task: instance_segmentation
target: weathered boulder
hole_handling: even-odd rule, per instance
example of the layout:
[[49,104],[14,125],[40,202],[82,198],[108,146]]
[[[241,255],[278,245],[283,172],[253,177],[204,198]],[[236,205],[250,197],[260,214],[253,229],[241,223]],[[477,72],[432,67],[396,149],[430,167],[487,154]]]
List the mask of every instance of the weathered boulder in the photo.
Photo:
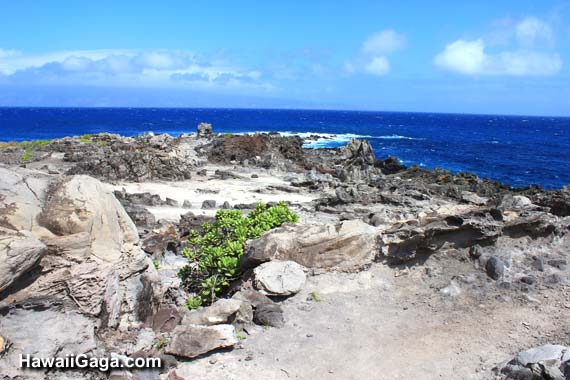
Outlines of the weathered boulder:
[[0,227],[0,292],[8,287],[17,279],[28,271],[32,267],[37,264],[47,251],[47,246],[36,238],[28,231],[16,231]]
[[170,340],[165,349],[165,353],[188,358],[193,358],[216,349],[234,346],[238,341],[235,335],[235,328],[231,325],[199,326],[189,325],[179,325],[171,334]]
[[306,280],[306,276],[303,270],[302,266],[293,261],[286,261],[274,260],[260,265],[254,269],[254,285],[260,291],[269,295],[282,296],[292,295],[302,290]]
[[52,184],[41,213],[38,217],[40,224],[58,237],[88,232],[90,236],[90,254],[104,261],[115,262],[121,258],[122,252],[124,246],[138,243],[138,235],[136,227],[116,198],[103,187],[102,183],[92,177],[84,176],[75,176],[65,178]]
[[247,269],[252,268],[262,263],[272,260],[287,260],[294,261],[308,268],[336,269],[341,270],[354,270],[364,267],[372,262],[376,252],[376,241],[377,229],[359,220],[351,220],[335,224],[303,225],[286,225],[264,234],[261,238],[248,242],[242,261],[242,268]]

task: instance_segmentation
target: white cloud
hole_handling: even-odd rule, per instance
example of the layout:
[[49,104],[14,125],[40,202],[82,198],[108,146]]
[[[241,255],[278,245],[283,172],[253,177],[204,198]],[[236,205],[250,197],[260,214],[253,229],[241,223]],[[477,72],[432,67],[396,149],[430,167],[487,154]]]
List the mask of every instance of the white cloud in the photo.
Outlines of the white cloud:
[[463,74],[470,75],[498,75],[521,76],[542,76],[555,75],[561,71],[563,63],[559,54],[548,48],[554,44],[554,34],[552,28],[544,22],[534,17],[527,17],[515,23],[507,22],[503,29],[503,36],[510,33],[511,37],[504,41],[502,50],[488,50],[486,40],[481,38],[473,40],[458,40],[448,44],[434,59],[434,63],[441,68]]
[[391,68],[390,62],[388,56],[392,53],[404,47],[406,43],[406,36],[390,29],[387,29],[373,34],[366,39],[363,43],[359,54],[354,58],[344,64],[344,71],[348,74],[352,74],[358,72],[362,72],[378,76],[382,76],[388,74]]
[[44,54],[26,54],[19,52],[0,50],[0,80],[17,83],[82,84],[92,85],[165,86],[190,86],[203,88],[214,87],[229,87],[272,88],[261,80],[263,76],[259,71],[244,69],[220,60],[208,59],[187,51],[168,50],[150,51],[124,50],[64,51],[49,52]]
[[477,74],[481,73],[485,60],[484,44],[483,40],[479,39],[478,40],[470,41],[459,40],[447,45],[443,51],[435,57],[435,61],[436,65],[449,70],[465,74]]
[[375,55],[381,55],[391,53],[404,47],[406,43],[406,37],[402,34],[400,34],[393,30],[389,29],[371,35],[365,40],[362,47],[362,51],[364,54]]
[[383,56],[378,56],[380,57],[375,57],[364,66],[364,70],[369,73],[374,75],[381,76],[388,74],[390,70],[390,64],[387,58]]
[[532,51],[527,50],[505,51],[499,52],[495,54],[490,54],[485,51],[485,45],[483,39],[478,39],[471,41],[459,40],[447,45],[443,51],[435,57],[434,63],[442,68],[463,74],[496,75],[510,75],[515,76],[534,75],[538,76],[553,75],[558,73],[562,67],[562,60],[558,54]]
[[534,17],[526,17],[516,25],[515,30],[516,37],[519,43],[524,47],[533,47],[541,44],[545,44],[551,47],[554,43],[554,34],[550,25],[539,19]]

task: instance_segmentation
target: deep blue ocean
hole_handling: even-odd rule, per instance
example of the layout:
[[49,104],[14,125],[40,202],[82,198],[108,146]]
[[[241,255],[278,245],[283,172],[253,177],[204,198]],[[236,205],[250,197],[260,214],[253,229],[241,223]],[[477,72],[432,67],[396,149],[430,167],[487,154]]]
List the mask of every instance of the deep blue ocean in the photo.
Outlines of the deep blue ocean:
[[453,171],[468,171],[515,186],[539,184],[545,188],[559,188],[570,183],[570,118],[545,117],[414,113],[353,111],[213,109],[115,108],[0,108],[0,141],[43,139],[90,133],[107,132],[133,136],[148,131],[176,135],[187,132],[195,132],[198,122],[211,122],[215,132],[243,133],[248,132],[284,132],[306,136],[310,134],[325,134],[332,138],[323,143],[307,144],[314,147],[344,145],[352,136],[370,140],[378,159],[397,155],[405,165],[417,164],[426,168],[440,167]]

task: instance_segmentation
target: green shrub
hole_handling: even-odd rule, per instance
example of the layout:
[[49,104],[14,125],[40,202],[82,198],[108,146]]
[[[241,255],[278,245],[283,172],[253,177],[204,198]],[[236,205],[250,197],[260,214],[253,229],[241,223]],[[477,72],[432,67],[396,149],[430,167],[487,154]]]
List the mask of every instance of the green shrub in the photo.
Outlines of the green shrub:
[[85,134],[79,137],[79,141],[84,143],[88,143],[92,142],[93,135],[91,134]]
[[187,246],[181,253],[190,261],[179,273],[189,291],[194,292],[198,296],[188,299],[187,305],[190,309],[214,302],[220,294],[229,286],[229,282],[239,277],[239,262],[243,252],[246,240],[261,237],[263,233],[286,223],[296,223],[299,219],[297,215],[290,211],[285,202],[281,202],[274,206],[269,207],[260,202],[245,218],[240,210],[218,210],[215,222],[202,224],[202,234],[194,230],[191,234]]
[[34,140],[30,141],[23,141],[17,145],[24,150],[24,151],[21,157],[21,163],[28,163],[33,159],[36,149],[40,149],[50,144],[52,140]]

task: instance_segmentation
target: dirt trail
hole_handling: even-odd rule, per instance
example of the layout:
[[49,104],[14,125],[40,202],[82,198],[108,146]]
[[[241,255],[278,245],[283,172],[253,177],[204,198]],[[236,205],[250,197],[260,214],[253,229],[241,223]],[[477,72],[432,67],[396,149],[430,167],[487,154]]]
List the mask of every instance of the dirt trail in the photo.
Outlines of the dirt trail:
[[[418,268],[410,274],[396,277],[394,269],[377,263],[369,271],[353,274],[331,273],[312,277],[302,292],[284,302],[286,325],[282,328],[259,329],[242,342],[243,349],[220,353],[182,364],[176,373],[186,379],[304,379],[494,379],[493,367],[511,356],[522,348],[536,345],[560,328],[559,321],[565,312],[542,296],[545,303],[506,301],[499,296],[480,301],[464,293],[455,297],[445,296],[418,275],[423,269]],[[323,301],[315,302],[310,296],[311,292],[317,292]]]

